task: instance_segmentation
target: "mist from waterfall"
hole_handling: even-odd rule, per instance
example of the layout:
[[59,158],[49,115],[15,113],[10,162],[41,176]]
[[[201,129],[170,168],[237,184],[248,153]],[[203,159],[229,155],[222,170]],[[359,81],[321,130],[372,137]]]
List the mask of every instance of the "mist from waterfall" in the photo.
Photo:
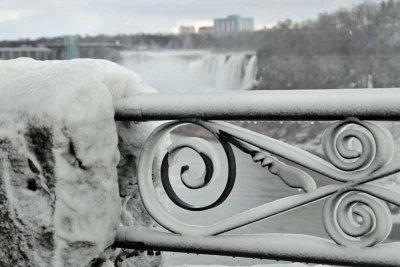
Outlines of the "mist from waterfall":
[[233,53],[213,53],[208,51],[190,50],[179,50],[175,51],[136,51],[122,52],[123,59],[121,64],[134,71],[140,75],[145,82],[159,90],[164,92],[177,91],[208,91],[247,90],[252,88],[256,83],[257,59],[254,53],[237,52]]

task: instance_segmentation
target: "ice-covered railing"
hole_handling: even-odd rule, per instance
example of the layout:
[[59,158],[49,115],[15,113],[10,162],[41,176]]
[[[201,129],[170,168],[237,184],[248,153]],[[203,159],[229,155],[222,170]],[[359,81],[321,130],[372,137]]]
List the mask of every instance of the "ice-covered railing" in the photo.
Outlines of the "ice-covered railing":
[[[169,251],[263,258],[269,259],[354,266],[400,266],[400,242],[386,242],[393,225],[389,204],[400,206],[400,191],[388,186],[377,185],[371,182],[400,172],[400,160],[393,157],[395,148],[392,136],[385,128],[369,120],[396,121],[400,119],[400,89],[344,89],[340,90],[305,90],[176,94],[140,94],[117,103],[116,120],[146,121],[151,120],[168,120],[152,133],[144,145],[138,165],[138,184],[143,203],[149,214],[170,233],[150,229],[122,227],[118,230],[115,246],[138,249],[153,249]],[[195,137],[180,137],[170,145],[161,164],[161,179],[164,190],[170,199],[181,208],[192,211],[199,211],[213,208],[226,201],[235,185],[236,167],[232,146],[250,155],[255,163],[260,163],[269,172],[276,175],[289,187],[300,189],[301,193],[261,205],[208,226],[190,225],[178,220],[165,209],[158,197],[153,182],[153,164],[159,144],[174,128],[186,123],[195,124],[209,131],[222,145],[226,158],[222,160],[209,141]],[[332,121],[325,131],[321,142],[326,160],[294,146],[219,120],[293,120]],[[231,235],[225,233],[243,226],[295,209],[299,209],[316,201],[326,201],[321,215],[326,231],[331,240],[305,235],[279,234]],[[204,206],[198,206],[181,199],[172,186],[170,169],[182,148],[190,148],[198,153],[204,162],[205,172],[198,177],[192,177],[186,165],[181,171],[179,178],[187,188],[200,191],[220,176],[221,160],[229,162],[225,189],[215,201]],[[298,165],[332,179],[332,184],[318,187],[309,173],[299,169]],[[292,166],[281,161],[281,159],[297,164]],[[358,146],[354,146],[354,140],[358,140]]]

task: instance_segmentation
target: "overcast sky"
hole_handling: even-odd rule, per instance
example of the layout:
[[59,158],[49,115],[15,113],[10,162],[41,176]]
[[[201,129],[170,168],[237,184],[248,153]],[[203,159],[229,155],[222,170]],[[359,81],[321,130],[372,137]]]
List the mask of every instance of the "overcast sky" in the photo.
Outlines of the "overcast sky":
[[341,7],[348,8],[365,0],[183,0],[179,1],[175,0],[0,0],[0,39],[6,39],[48,37],[70,34],[93,35],[103,33],[108,34],[144,32],[148,33],[167,32],[176,32],[180,24],[200,26],[212,25],[213,18],[224,17],[229,14],[239,14],[243,16],[254,17],[256,28],[270,27],[278,22],[289,18],[295,21],[299,21],[317,17],[318,13],[336,10]]

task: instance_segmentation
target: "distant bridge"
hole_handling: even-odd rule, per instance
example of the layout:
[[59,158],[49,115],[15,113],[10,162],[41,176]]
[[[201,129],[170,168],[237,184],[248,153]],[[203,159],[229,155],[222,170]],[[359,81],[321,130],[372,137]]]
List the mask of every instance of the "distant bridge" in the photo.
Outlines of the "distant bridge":
[[[96,42],[98,43],[81,43],[80,42],[79,47],[105,47],[119,49],[123,48],[123,46],[119,44],[111,43],[102,43]],[[46,46],[50,48],[58,48],[65,47],[65,44],[61,43],[55,43],[51,44],[47,44]]]
[[38,60],[66,59],[72,58],[79,57],[79,50],[82,48],[110,48],[119,50],[124,48],[123,46],[118,44],[112,43],[81,43],[76,46],[77,51],[72,52],[78,52],[74,56],[70,56],[70,48],[64,43],[51,43],[41,47],[28,47],[24,46],[18,47],[0,47],[0,59],[5,60],[9,59],[13,59],[21,57],[29,57]]
[[1,47],[0,50],[0,59],[12,59],[20,57],[28,57],[33,58],[38,60],[42,60],[55,59],[55,55],[52,49],[45,47]]

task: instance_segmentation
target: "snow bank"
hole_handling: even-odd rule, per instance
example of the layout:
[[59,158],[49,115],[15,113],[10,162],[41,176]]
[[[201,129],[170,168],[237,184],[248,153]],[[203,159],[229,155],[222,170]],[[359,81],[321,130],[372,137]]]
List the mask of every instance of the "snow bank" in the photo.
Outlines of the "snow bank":
[[[0,61],[0,232],[2,236],[0,240],[0,266],[112,266],[112,261],[124,262],[125,257],[118,259],[116,252],[109,248],[114,239],[115,231],[120,222],[121,203],[119,194],[118,181],[123,185],[131,184],[130,189],[120,192],[125,198],[129,197],[131,204],[125,203],[125,215],[130,213],[137,199],[134,183],[135,176],[133,164],[138,156],[138,149],[155,124],[114,123],[114,101],[141,91],[150,90],[137,75],[111,62],[100,60],[47,61],[43,62],[25,58],[14,60]],[[150,219],[143,214],[131,215],[131,223],[150,224]],[[118,138],[123,159],[117,171],[120,155],[118,148]]]

